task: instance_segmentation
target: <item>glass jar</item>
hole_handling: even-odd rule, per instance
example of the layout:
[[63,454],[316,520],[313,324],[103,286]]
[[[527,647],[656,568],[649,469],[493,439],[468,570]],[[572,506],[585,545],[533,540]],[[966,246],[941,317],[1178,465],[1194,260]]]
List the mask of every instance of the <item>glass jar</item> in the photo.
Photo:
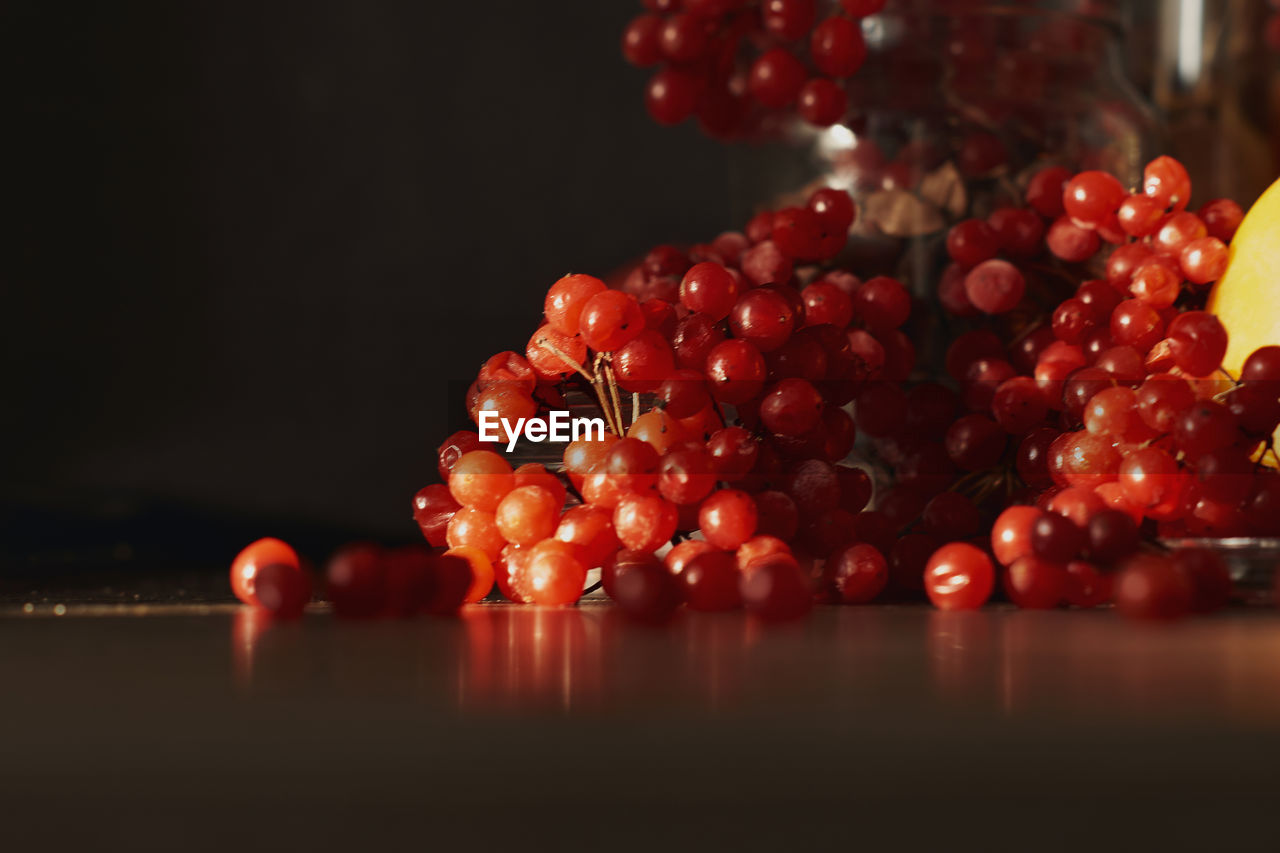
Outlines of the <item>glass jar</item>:
[[[907,284],[922,305],[936,305],[936,287],[947,260],[944,237],[950,225],[969,217],[984,217],[1003,204],[1021,205],[1026,184],[1034,173],[1050,165],[1110,171],[1130,186],[1141,182],[1142,169],[1162,145],[1160,121],[1125,79],[1121,52],[1125,34],[1118,11],[1094,0],[1082,11],[1085,0],[1024,0],[1018,3],[890,0],[884,12],[863,20],[868,60],[845,84],[851,109],[844,122],[823,130],[796,120],[775,129],[771,137],[735,146],[731,151],[731,199],[742,222],[760,207],[800,204],[815,187],[829,185],[852,191],[860,211],[842,260],[865,275],[892,275]],[[937,372],[949,318],[937,310],[913,312],[912,329],[923,373]]]

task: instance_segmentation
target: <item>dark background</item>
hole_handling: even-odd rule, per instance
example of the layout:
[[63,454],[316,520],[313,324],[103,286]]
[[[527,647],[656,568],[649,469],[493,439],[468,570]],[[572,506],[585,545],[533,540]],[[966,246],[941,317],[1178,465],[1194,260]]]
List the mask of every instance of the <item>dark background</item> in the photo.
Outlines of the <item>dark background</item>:
[[[42,537],[46,544],[131,533],[133,551],[153,537],[189,540],[232,518],[236,536],[269,534],[301,521],[340,536],[415,537],[408,498],[434,477],[434,445],[466,416],[449,382],[470,379],[482,358],[504,348],[523,349],[550,283],[569,270],[603,274],[658,242],[704,239],[729,226],[724,151],[689,127],[662,130],[646,118],[641,99],[643,73],[625,66],[618,49],[620,31],[639,6],[632,0],[437,2],[406,0],[56,4],[31,0],[4,4],[9,156],[5,196],[13,218],[4,255],[3,481],[8,537]],[[184,555],[226,557],[213,532],[206,547],[186,541]]]

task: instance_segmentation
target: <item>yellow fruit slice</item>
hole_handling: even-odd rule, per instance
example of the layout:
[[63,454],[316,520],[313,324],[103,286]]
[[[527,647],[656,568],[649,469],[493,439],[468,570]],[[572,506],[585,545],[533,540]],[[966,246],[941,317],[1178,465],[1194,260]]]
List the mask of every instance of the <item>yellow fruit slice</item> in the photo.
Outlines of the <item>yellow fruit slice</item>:
[[1233,377],[1237,377],[1245,359],[1255,350],[1266,345],[1280,344],[1280,181],[1276,181],[1257,201],[1246,214],[1229,248],[1229,265],[1227,271],[1212,289],[1206,309],[1217,315],[1229,334],[1228,348],[1222,365]]

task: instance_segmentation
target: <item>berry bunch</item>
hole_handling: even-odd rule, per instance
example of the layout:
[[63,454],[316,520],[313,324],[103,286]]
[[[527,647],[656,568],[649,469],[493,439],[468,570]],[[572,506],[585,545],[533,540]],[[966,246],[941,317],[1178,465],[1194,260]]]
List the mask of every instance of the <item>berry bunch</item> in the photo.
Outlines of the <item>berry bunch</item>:
[[[954,316],[986,318],[954,340],[947,354],[947,370],[960,387],[959,396],[931,389],[939,423],[964,410],[944,431],[945,457],[935,452],[933,490],[950,486],[958,491],[916,495],[923,530],[946,539],[972,539],[983,501],[988,512],[1001,509],[992,530],[990,556],[974,543],[950,545],[934,553],[925,567],[928,592],[939,607],[977,606],[995,587],[994,556],[1010,599],[1025,607],[1092,606],[1112,599],[1111,570],[1118,569],[1113,595],[1124,613],[1166,616],[1223,605],[1232,588],[1223,563],[1210,551],[1157,552],[1157,539],[1280,534],[1280,478],[1266,462],[1276,462],[1271,436],[1280,422],[1280,346],[1263,347],[1249,358],[1239,378],[1221,370],[1228,335],[1215,316],[1200,310],[1209,287],[1227,268],[1227,245],[1242,218],[1238,205],[1217,199],[1190,213],[1191,184],[1181,163],[1164,156],[1146,166],[1142,188],[1130,194],[1111,174],[1049,168],[1033,176],[1026,189],[1027,208],[1007,207],[953,226],[946,241],[951,263],[939,281],[939,300]],[[1061,299],[1062,282],[1079,284]]]
[[675,125],[695,115],[707,134],[720,138],[737,136],[771,116],[796,114],[811,124],[824,128],[842,121],[847,111],[847,95],[841,82],[858,71],[868,55],[860,19],[881,12],[886,0],[840,0],[836,13],[820,20],[817,0],[644,0],[648,11],[629,22],[622,37],[622,54],[632,64],[642,68],[661,66],[646,85],[645,102],[650,115],[660,124]]
[[856,398],[867,412],[896,399],[914,364],[914,348],[901,327],[911,315],[911,298],[902,283],[882,276],[865,281],[832,263],[857,215],[851,197],[841,190],[819,189],[801,206],[760,213],[744,229],[683,250],[657,246],[613,289],[589,275],[569,275],[552,285],[544,300],[544,320],[522,353],[503,352],[485,362],[467,395],[472,417],[488,410],[510,421],[568,401],[590,399],[609,425],[608,433],[569,442],[555,471],[534,462],[515,468],[471,431],[456,433],[439,447],[439,471],[446,484],[426,486],[415,498],[415,516],[430,544],[470,558],[479,578],[494,578],[503,595],[516,602],[565,605],[579,599],[588,569],[601,567],[604,590],[639,618],[662,619],[683,601],[698,611],[747,607],[765,618],[788,618],[808,611],[815,583],[832,599],[870,601],[887,582],[887,561],[872,545],[845,553],[860,529],[868,540],[881,525],[878,514],[866,511],[873,485],[866,470],[841,464],[853,448],[858,428],[844,407]]

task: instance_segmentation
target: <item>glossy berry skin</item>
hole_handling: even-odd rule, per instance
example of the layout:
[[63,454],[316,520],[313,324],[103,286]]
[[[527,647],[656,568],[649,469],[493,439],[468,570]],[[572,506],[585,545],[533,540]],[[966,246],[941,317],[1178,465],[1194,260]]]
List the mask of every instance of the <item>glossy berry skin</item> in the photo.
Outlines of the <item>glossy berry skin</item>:
[[810,432],[820,421],[824,404],[823,398],[811,383],[799,379],[785,379],[773,386],[764,396],[760,404],[760,416],[764,426],[773,433],[790,436],[801,436]]
[[[379,546],[370,544],[354,544],[343,547],[333,554],[326,565],[325,577],[326,595],[338,617],[345,618],[370,618],[383,611],[386,598],[386,554]],[[468,585],[471,578],[468,568]]]
[[704,314],[696,313],[685,318],[678,323],[672,342],[677,361],[681,367],[701,371],[705,369],[707,356],[715,346],[725,340],[725,335]]
[[566,511],[559,522],[554,535],[556,539],[575,545],[581,562],[588,568],[600,567],[610,555],[618,550],[620,543],[614,531],[611,512],[592,506],[576,506]]
[[261,567],[274,564],[292,566],[294,570],[301,572],[300,561],[297,554],[291,546],[279,539],[267,537],[256,541],[247,546],[234,558],[230,570],[230,582],[233,593],[242,602],[249,605],[260,605],[255,593],[255,586],[257,573]]
[[707,50],[708,40],[705,26],[698,16],[686,13],[677,13],[667,18],[664,22],[659,34],[659,45],[664,56],[674,64],[688,64],[701,58]]
[[981,263],[972,269],[965,278],[965,291],[971,303],[982,312],[989,314],[999,314],[1008,312],[1018,305],[1025,293],[1025,279],[1019,270],[1007,261],[993,259]]
[[540,380],[559,380],[575,371],[574,361],[580,365],[587,360],[587,346],[580,337],[563,335],[548,324],[536,330],[527,345],[525,355]]
[[778,110],[786,107],[795,101],[807,76],[805,67],[792,53],[782,48],[774,48],[761,55],[751,66],[748,79],[748,93],[766,108]]
[[1063,203],[1065,187],[1072,177],[1072,172],[1062,167],[1048,167],[1036,173],[1029,182],[1026,192],[1026,202],[1045,218],[1055,219],[1063,215],[1065,211]]
[[967,471],[976,471],[992,467],[998,462],[1006,446],[1006,434],[995,422],[983,415],[973,414],[958,419],[948,430],[945,439],[946,453],[958,467]]
[[1069,218],[1063,217],[1055,221],[1050,227],[1046,235],[1046,243],[1050,251],[1055,257],[1070,263],[1082,263],[1092,257],[1099,250],[1101,242],[1096,232],[1082,228],[1074,224]]
[[1086,530],[1086,549],[1091,560],[1104,565],[1116,563],[1129,557],[1138,547],[1140,540],[1139,528],[1129,513],[1114,509],[1104,509],[1097,512],[1089,519]]
[[1216,237],[1208,236],[1191,240],[1182,249],[1179,256],[1179,264],[1187,279],[1198,285],[1206,285],[1219,279],[1226,271],[1229,260],[1227,246]]
[[758,517],[756,505],[750,495],[739,490],[723,489],[712,494],[703,502],[699,510],[699,526],[706,541],[727,551],[735,550],[755,533]]
[[877,335],[897,328],[905,323],[910,314],[910,296],[905,287],[895,279],[881,276],[868,280],[853,296],[856,315],[861,318],[868,330]]
[[694,265],[685,273],[680,286],[680,301],[688,310],[703,314],[714,323],[724,319],[737,301],[739,290],[737,279],[722,265],[712,262],[703,262]]
[[467,505],[453,515],[446,530],[446,543],[450,548],[469,547],[484,553],[491,560],[497,559],[507,542],[497,526],[495,513],[482,510]]
[[1146,425],[1163,433],[1170,432],[1178,415],[1193,405],[1196,399],[1194,389],[1181,377],[1167,373],[1157,373],[1149,376],[1136,391],[1137,412]]
[[269,563],[258,567],[254,579],[254,595],[258,606],[270,612],[273,618],[284,620],[299,618],[311,597],[311,583],[309,574],[295,566],[285,563]]
[[649,624],[660,624],[670,621],[684,598],[680,582],[655,556],[646,555],[647,559],[620,564],[613,574],[609,594],[623,613],[637,621]]
[[807,615],[812,610],[813,596],[809,581],[792,555],[776,554],[755,562],[749,570],[740,574],[738,581],[741,599],[748,612],[765,622],[780,622],[797,620]]
[[804,304],[804,325],[811,326],[829,324],[843,329],[849,324],[853,315],[853,303],[851,297],[836,285],[826,281],[818,281],[806,287],[801,293],[801,298]]
[[997,387],[991,401],[991,410],[999,426],[1012,435],[1023,435],[1042,422],[1048,414],[1048,405],[1033,378],[1024,376],[1009,378]]
[[944,610],[977,610],[988,600],[994,587],[995,572],[990,559],[983,551],[971,545],[963,543],[951,543],[940,548],[931,556],[925,566],[924,585],[926,593],[935,607]]
[[556,539],[548,539],[534,545],[530,553],[528,565],[528,595],[535,604],[551,606],[562,606],[572,604],[581,597],[586,577],[587,569],[582,565],[573,546]]
[[1086,541],[1085,532],[1071,520],[1057,513],[1049,512],[1041,515],[1032,526],[1030,538],[1031,549],[1034,556],[1058,565],[1063,565],[1078,556]]
[[816,26],[810,38],[810,55],[818,69],[825,75],[836,78],[851,77],[862,65],[866,58],[867,50],[861,29],[855,22],[840,16],[832,16]]
[[706,386],[704,373],[686,368],[672,371],[666,379],[658,386],[657,395],[660,406],[671,416],[677,418],[689,417],[705,409],[712,401]]
[[623,546],[631,550],[653,552],[668,542],[675,533],[678,519],[678,512],[675,505],[655,495],[645,495],[627,494],[622,497],[614,511],[613,524],[615,532]]
[[682,505],[696,504],[708,495],[715,486],[716,477],[712,469],[712,456],[701,446],[673,448],[662,457],[658,470],[657,487],[663,497],[675,504]]
[[1069,181],[1064,191],[1063,205],[1065,213],[1073,219],[1091,226],[1097,226],[1102,224],[1118,210],[1126,195],[1123,185],[1113,176],[1108,173],[1099,171],[1086,171],[1077,175]]
[[1239,431],[1234,417],[1226,407],[1213,400],[1199,400],[1192,406],[1178,414],[1174,421],[1173,436],[1179,447],[1189,459],[1196,460],[1205,454],[1235,443],[1239,437]]
[[948,231],[946,242],[947,252],[956,263],[966,268],[971,268],[994,257],[1001,246],[998,236],[988,223],[979,219],[968,219],[958,223]]
[[634,66],[642,68],[649,67],[659,62],[663,56],[660,38],[664,22],[662,16],[648,14],[635,17],[627,26],[622,36],[622,52],[625,59]]
[[504,497],[495,514],[496,526],[506,541],[519,546],[527,546],[552,536],[558,525],[562,502],[551,490],[535,485],[516,487]]
[[1167,156],[1160,156],[1146,166],[1144,172],[1143,189],[1146,195],[1163,208],[1184,209],[1189,201],[1191,190],[1190,178],[1184,166],[1174,158]]
[[1280,345],[1268,345],[1255,350],[1246,360],[1241,370],[1240,378],[1242,382],[1280,383]]
[[839,601],[848,604],[862,604],[869,603],[877,598],[886,586],[888,579],[888,567],[884,556],[873,546],[862,542],[840,549],[828,559],[825,571],[827,582],[833,586]]
[[650,78],[646,86],[645,95],[646,108],[650,115],[658,124],[669,126],[678,124],[690,117],[696,108],[698,98],[703,87],[703,81],[692,72],[677,68],[666,68],[659,71]]
[[1187,574],[1177,568],[1168,556],[1143,553],[1128,560],[1115,578],[1113,594],[1117,610],[1128,618],[1152,621],[1165,621],[1181,618],[1191,611],[1194,599],[1194,588]]
[[[844,235],[853,224],[857,216],[857,208],[853,199],[847,191],[831,187],[823,187],[813,191],[805,206],[816,215],[820,227],[827,235]],[[857,281],[850,273],[832,271],[823,280],[841,285],[853,284],[855,290]],[[843,246],[843,236],[838,243]],[[851,293],[851,288],[844,292]]]
[[1012,506],[1005,509],[997,518],[992,528],[991,541],[993,552],[997,560],[1005,566],[1011,565],[1014,561],[1032,553],[1031,535],[1033,527],[1043,513],[1035,507],[1021,506]]
[[1054,609],[1064,601],[1068,578],[1062,566],[1034,555],[1020,557],[1010,566],[1004,577],[1003,584],[1007,595],[1019,607],[1025,609]]
[[621,348],[639,335],[645,328],[644,316],[635,297],[623,292],[609,290],[595,295],[584,303],[580,317],[580,332],[583,340],[591,349],[602,352],[610,352]]
[[467,452],[455,463],[449,477],[449,490],[454,499],[463,506],[491,512],[496,509],[503,497],[515,487],[514,474],[509,463],[496,452],[485,450]]
[[706,362],[706,372],[713,397],[719,401],[734,404],[742,403],[756,396],[762,388],[768,370],[761,354],[750,342],[739,340],[727,340],[715,346],[708,354]]
[[817,127],[828,127],[841,121],[848,109],[847,97],[843,88],[833,81],[825,78],[813,78],[804,83],[797,96],[797,111],[804,120]]
[[734,337],[750,342],[760,352],[770,352],[783,345],[790,336],[794,326],[795,314],[788,302],[779,292],[766,288],[756,288],[742,295],[732,309],[729,316],[730,329]]
[[687,562],[678,576],[681,583],[684,598],[690,609],[705,612],[719,612],[737,609],[743,605],[739,588],[739,572],[734,555],[730,551],[712,550],[697,555]]
[[1208,376],[1218,369],[1226,352],[1228,340],[1227,332],[1215,315],[1202,311],[1187,311],[1179,314],[1169,325],[1166,335],[1170,342],[1172,355],[1177,366],[1191,376],[1200,377]]
[[548,290],[544,306],[544,313],[549,324],[560,333],[571,336],[578,333],[580,316],[584,305],[594,296],[608,289],[604,282],[592,276],[581,274],[571,274],[560,279]]
[[1227,199],[1217,199],[1207,203],[1199,210],[1198,215],[1205,225],[1209,235],[1225,243],[1230,243],[1243,219],[1244,214],[1240,206],[1234,201]]

